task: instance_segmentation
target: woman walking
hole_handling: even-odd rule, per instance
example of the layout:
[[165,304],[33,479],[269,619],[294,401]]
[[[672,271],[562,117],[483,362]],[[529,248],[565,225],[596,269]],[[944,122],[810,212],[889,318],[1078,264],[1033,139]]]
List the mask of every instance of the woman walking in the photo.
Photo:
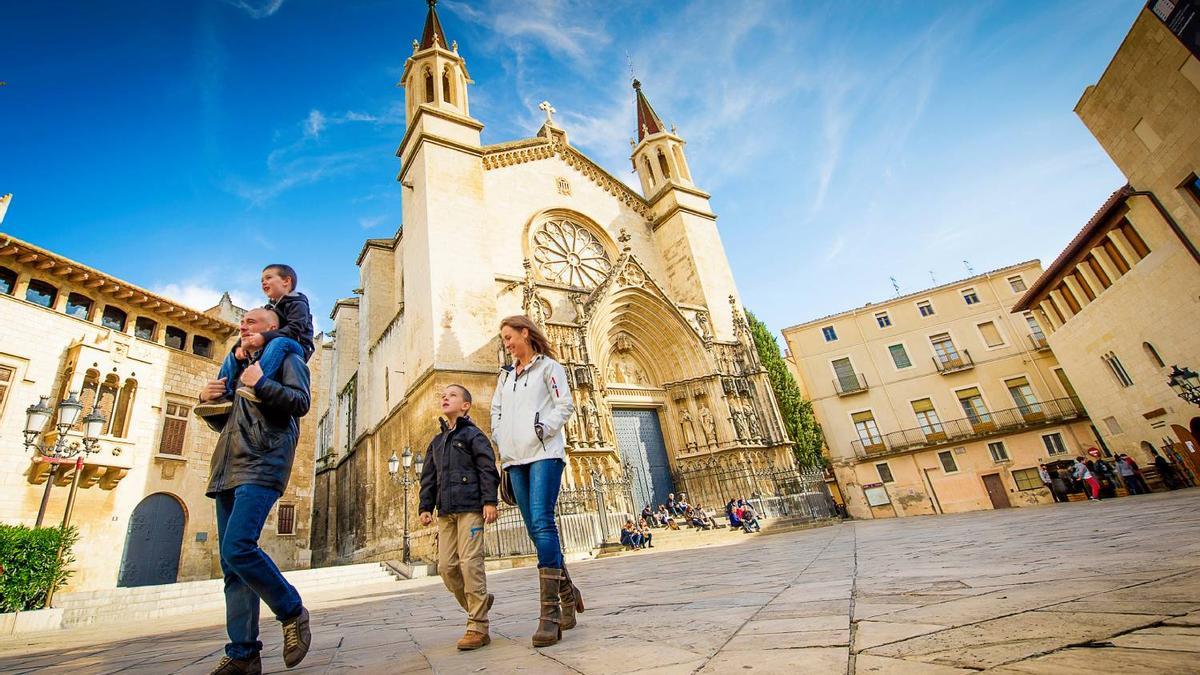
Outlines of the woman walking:
[[564,426],[575,408],[563,366],[554,360],[553,349],[539,327],[527,316],[517,315],[502,319],[500,332],[504,347],[513,359],[513,364],[501,369],[491,407],[492,430],[505,473],[538,557],[541,608],[538,627],[531,640],[535,647],[551,646],[561,639],[561,631],[576,626],[576,612],[584,612],[584,604],[565,567],[555,517],[555,509],[566,459]]

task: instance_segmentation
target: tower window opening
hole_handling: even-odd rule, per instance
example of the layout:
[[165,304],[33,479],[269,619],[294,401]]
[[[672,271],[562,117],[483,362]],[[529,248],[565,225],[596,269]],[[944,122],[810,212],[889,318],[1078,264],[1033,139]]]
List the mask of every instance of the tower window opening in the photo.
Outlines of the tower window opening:
[[434,79],[432,73],[427,69],[424,74],[425,86],[425,103],[433,103],[435,98]]
[[442,77],[443,100],[447,103],[453,104],[453,98],[451,92],[451,81],[447,70],[443,70]]
[[666,157],[659,149],[658,156],[659,163],[664,179],[671,180],[671,174]]
[[643,160],[645,170],[650,186],[653,187],[655,183],[654,176],[651,165],[649,159],[644,157]]

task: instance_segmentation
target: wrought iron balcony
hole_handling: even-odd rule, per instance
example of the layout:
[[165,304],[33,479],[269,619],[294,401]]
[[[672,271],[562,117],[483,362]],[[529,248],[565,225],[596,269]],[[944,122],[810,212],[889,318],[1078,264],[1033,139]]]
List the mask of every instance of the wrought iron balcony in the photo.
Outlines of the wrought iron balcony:
[[1049,350],[1050,348],[1047,338],[1044,334],[1030,334],[1029,337],[1033,350],[1038,351]]
[[940,374],[944,375],[974,368],[975,365],[967,350],[962,350],[960,354],[953,358],[945,356],[938,356],[932,357]]
[[877,438],[875,443],[865,444],[860,440],[854,440],[851,444],[856,456],[864,458],[960,443],[1047,426],[1063,422],[1087,417],[1087,413],[1077,398],[1060,398],[987,413],[889,433]]
[[839,377],[833,380],[834,387],[839,397],[851,395],[866,391],[869,387],[863,374],[859,373],[854,373],[844,377]]

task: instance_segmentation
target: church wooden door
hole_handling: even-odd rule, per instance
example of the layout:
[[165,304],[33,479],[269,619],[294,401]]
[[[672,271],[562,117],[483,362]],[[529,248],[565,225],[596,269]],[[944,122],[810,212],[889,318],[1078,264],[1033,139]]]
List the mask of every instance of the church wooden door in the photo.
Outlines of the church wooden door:
[[1010,508],[1011,506],[1007,491],[999,474],[989,474],[982,477],[985,487],[994,509]]
[[666,502],[668,495],[674,491],[668,460],[657,411],[644,409],[613,409],[613,418],[618,447],[622,460],[632,473],[632,489],[635,510],[639,510],[648,503],[654,508]]
[[174,583],[177,578],[185,520],[184,513],[179,501],[166,493],[156,493],[145,498],[138,504],[131,517],[117,586],[128,587]]

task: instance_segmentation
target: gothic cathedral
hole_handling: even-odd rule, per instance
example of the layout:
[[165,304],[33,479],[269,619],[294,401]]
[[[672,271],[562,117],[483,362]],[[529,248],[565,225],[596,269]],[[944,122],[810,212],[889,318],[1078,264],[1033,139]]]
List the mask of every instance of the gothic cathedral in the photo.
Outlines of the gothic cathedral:
[[[497,335],[501,318],[523,312],[543,325],[570,377],[577,410],[568,427],[569,463],[563,489],[589,485],[592,478],[632,480],[635,504],[664,503],[678,476],[699,468],[792,466],[790,448],[770,385],[755,352],[707,194],[696,186],[687,163],[684,140],[658,116],[635,80],[636,124],[631,160],[640,180],[640,195],[572,146],[567,130],[555,123],[551,106],[542,104],[547,119],[534,136],[493,145],[480,144],[481,122],[470,115],[468,68],[456,42],[447,41],[432,1],[420,41],[415,39],[402,75],[407,127],[397,151],[404,223],[393,238],[367,240],[358,259],[362,287],[333,308],[334,337],[319,350],[324,391],[314,393],[314,413],[320,419],[313,521],[314,564],[364,559],[397,546],[403,478],[391,479],[386,468],[392,453],[422,453],[437,428],[437,397],[444,386],[459,382],[473,391],[477,422],[487,430],[488,404],[504,354]],[[729,497],[715,492],[691,497],[716,508]]]

